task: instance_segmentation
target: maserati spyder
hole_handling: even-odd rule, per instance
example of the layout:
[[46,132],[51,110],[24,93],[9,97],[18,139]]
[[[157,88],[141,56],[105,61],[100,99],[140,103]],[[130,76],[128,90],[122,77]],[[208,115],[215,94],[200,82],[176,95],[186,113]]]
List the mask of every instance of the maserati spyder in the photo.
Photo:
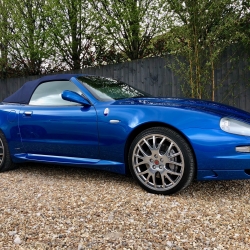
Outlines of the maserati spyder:
[[125,83],[112,79],[89,75],[69,74],[63,74],[43,77],[39,79],[25,83],[18,91],[5,99],[0,104],[0,172],[5,171],[13,168],[16,164],[24,162],[38,162],[86,167],[105,170],[123,174],[131,174],[142,188],[152,193],[169,195],[178,192],[186,187],[194,180],[217,180],[250,179],[250,114],[239,109],[214,102],[192,99],[168,98],[155,98]]

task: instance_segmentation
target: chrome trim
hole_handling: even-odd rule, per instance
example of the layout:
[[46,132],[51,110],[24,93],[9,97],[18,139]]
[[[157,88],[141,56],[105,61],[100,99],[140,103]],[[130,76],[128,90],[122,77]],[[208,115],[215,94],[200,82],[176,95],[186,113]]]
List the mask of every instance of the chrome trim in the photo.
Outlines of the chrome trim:
[[34,112],[31,111],[26,111],[23,113],[27,116],[33,115],[31,114]]
[[121,121],[119,120],[110,120],[110,123],[115,124],[119,123]]
[[235,148],[236,152],[241,152],[250,153],[250,146],[239,146]]

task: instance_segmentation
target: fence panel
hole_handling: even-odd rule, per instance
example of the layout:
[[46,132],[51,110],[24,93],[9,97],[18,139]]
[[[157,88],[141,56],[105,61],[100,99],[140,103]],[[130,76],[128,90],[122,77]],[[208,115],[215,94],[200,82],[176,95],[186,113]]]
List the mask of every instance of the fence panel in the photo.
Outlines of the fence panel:
[[[71,71],[68,73],[79,73],[90,74],[114,78],[128,83],[137,88],[156,96],[179,97],[183,97],[181,90],[181,81],[167,66],[166,68],[167,61],[171,63],[171,57],[164,58],[156,57],[154,58],[148,58],[117,64],[89,68],[85,68],[81,70]],[[248,63],[246,58],[241,60],[234,68],[230,69],[231,67],[230,61],[228,60],[230,51],[223,57],[215,72],[215,78],[216,86],[219,86],[215,94],[215,100],[221,102],[235,106],[245,110],[250,111],[250,69],[246,70]],[[26,77],[0,80],[0,101],[16,91],[18,89],[27,81],[39,78],[41,76],[32,76]]]

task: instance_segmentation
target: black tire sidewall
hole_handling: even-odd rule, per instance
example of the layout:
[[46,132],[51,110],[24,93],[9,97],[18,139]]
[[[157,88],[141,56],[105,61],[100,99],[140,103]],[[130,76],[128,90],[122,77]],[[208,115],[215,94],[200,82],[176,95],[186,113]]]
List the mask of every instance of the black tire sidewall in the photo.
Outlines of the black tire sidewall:
[[3,133],[0,130],[0,138],[3,144],[4,150],[4,155],[2,163],[0,166],[0,172],[2,172],[13,169],[14,167],[15,169],[15,166],[11,158],[9,149],[7,141]]

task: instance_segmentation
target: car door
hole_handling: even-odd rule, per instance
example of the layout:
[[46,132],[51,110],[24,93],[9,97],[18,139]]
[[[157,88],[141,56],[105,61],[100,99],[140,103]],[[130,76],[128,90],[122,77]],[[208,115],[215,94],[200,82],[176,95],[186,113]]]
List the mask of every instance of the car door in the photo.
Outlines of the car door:
[[39,85],[34,92],[28,105],[24,105],[21,109],[19,115],[19,124],[22,141],[24,147],[25,153],[40,155],[68,157],[86,158],[99,159],[97,120],[96,110],[93,106],[84,107],[76,103],[66,101],[61,98],[61,93],[65,90],[69,90],[81,93],[78,87],[71,81],[54,81],[50,82],[45,82]]

